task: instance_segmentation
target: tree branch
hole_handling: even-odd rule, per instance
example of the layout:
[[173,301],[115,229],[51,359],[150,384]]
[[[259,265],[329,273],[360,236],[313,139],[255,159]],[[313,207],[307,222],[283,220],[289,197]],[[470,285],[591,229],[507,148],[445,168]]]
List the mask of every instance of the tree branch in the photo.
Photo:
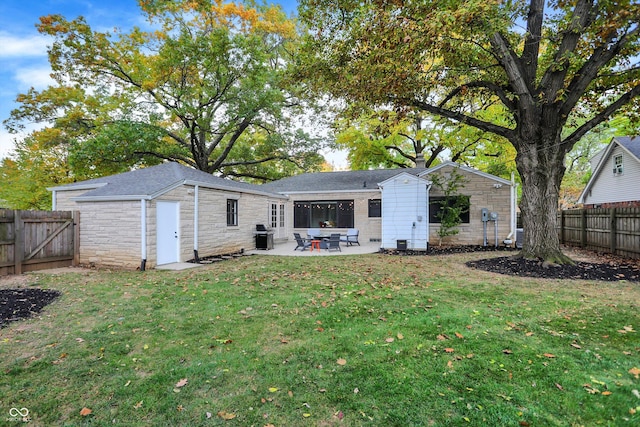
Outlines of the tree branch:
[[616,56],[621,51],[628,41],[640,32],[640,25],[637,25],[634,29],[621,37],[618,40],[614,45],[609,47],[607,42],[612,40],[617,34],[611,33],[606,42],[596,48],[590,58],[585,62],[580,70],[575,75],[567,89],[568,95],[560,110],[560,114],[566,117],[574,108],[589,85],[598,76],[598,71]]
[[403,99],[399,98],[394,100],[404,105],[410,105],[432,114],[439,116],[461,123],[466,124],[484,131],[496,134],[510,140],[515,139],[515,131],[511,129],[471,117],[467,115],[421,101],[413,99]]
[[526,81],[535,81],[537,73],[539,56],[540,43],[542,35],[542,28],[544,13],[545,0],[531,0],[527,20],[527,31],[524,43],[524,47],[522,55],[522,61],[526,76]]
[[517,109],[516,105],[508,98],[507,93],[504,88],[492,82],[486,81],[474,81],[462,85],[454,89],[446,96],[444,100],[439,103],[439,107],[442,107],[451,99],[458,94],[466,90],[466,88],[486,88],[498,97],[508,110],[515,113]]
[[569,70],[570,62],[567,55],[575,50],[584,30],[588,25],[592,18],[593,4],[593,0],[578,0],[573,12],[572,20],[569,26],[564,32],[560,45],[554,56],[554,60],[545,72],[541,80],[539,88],[545,91],[545,95],[549,103],[554,102],[558,93],[564,86],[564,81]]
[[630,102],[636,97],[640,96],[640,84],[638,84],[623,95],[590,120],[582,125],[562,141],[562,144],[572,147],[576,143],[588,132],[604,121],[612,115],[618,110]]

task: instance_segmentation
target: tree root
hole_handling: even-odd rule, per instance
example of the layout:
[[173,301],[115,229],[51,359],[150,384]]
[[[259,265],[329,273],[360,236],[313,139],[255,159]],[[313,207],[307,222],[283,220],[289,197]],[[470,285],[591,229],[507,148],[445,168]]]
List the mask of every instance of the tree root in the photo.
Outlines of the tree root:
[[514,256],[514,258],[522,258],[526,259],[540,262],[543,268],[556,267],[563,265],[574,265],[577,263],[569,257],[560,252],[549,254],[544,257],[534,256],[529,256],[524,252],[520,252],[520,254]]

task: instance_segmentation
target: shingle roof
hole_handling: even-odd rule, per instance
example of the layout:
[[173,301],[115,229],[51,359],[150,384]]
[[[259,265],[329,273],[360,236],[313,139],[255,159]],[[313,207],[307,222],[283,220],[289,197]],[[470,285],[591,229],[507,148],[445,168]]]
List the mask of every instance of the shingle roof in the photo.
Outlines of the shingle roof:
[[[182,184],[187,183],[193,185],[199,185],[229,191],[268,194],[268,190],[262,186],[221,178],[174,162],[168,162],[159,165],[135,170],[115,175],[93,179],[51,188],[49,190],[61,191],[87,189],[77,200],[122,199],[153,198]],[[275,196],[275,193],[269,193]]]
[[621,145],[634,155],[638,159],[640,160],[640,136],[636,136],[630,137],[627,136],[623,137],[615,137],[614,139]]
[[276,181],[264,184],[261,187],[268,191],[282,193],[311,192],[316,192],[378,190],[378,183],[382,182],[403,172],[418,176],[417,175],[427,170],[426,168],[403,168],[399,169],[365,170],[347,171],[327,172],[307,173],[286,178]]

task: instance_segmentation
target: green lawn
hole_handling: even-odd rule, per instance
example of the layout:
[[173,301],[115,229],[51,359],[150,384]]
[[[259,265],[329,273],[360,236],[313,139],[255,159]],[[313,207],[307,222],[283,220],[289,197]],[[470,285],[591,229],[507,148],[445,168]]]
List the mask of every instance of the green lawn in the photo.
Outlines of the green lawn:
[[11,417],[10,408],[28,408],[31,425],[214,426],[480,426],[629,426],[640,425],[640,284],[544,280],[501,276],[466,268],[464,262],[487,254],[428,257],[409,257],[374,254],[363,256],[317,257],[251,256],[183,272],[154,271],[142,272],[82,271],[59,275],[33,274],[34,286],[60,290],[64,295],[35,318],[0,329],[0,425],[18,425],[18,417]]

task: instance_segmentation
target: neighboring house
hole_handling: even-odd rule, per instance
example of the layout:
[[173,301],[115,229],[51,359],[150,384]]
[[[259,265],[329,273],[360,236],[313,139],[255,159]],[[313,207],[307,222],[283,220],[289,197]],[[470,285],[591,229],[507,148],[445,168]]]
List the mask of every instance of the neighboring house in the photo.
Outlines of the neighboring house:
[[280,218],[284,218],[285,196],[266,192],[259,186],[220,178],[213,175],[171,162],[116,175],[51,188],[54,210],[76,210],[80,212],[80,264],[110,265],[129,268],[151,268],[157,265],[190,260],[196,257],[231,253],[255,247],[254,235],[257,224],[265,224],[273,227],[276,232],[280,232]]
[[293,215],[287,218],[285,227],[288,236],[295,232],[306,233],[307,228],[318,228],[326,225],[341,233],[350,228],[359,228],[360,241],[381,241],[381,248],[390,249],[397,247],[397,240],[407,240],[408,249],[426,249],[428,242],[437,242],[437,230],[439,226],[436,214],[443,196],[442,191],[432,185],[431,174],[437,174],[445,179],[456,169],[463,177],[463,184],[459,194],[468,199],[468,211],[462,216],[458,234],[449,238],[448,243],[463,244],[484,244],[486,224],[489,244],[495,244],[495,222],[482,223],[481,208],[498,214],[497,231],[499,243],[508,238],[515,239],[515,184],[510,181],[451,162],[446,162],[430,169],[419,168],[328,172],[302,174],[263,185],[266,190],[288,196],[293,209]]
[[[223,179],[173,162],[111,176],[51,188],[54,210],[76,210],[80,212],[80,262],[84,264],[111,265],[129,268],[150,268],[159,265],[255,248],[256,224],[264,224],[272,230],[276,241],[292,240],[294,231],[306,235],[308,228],[326,228],[326,232],[346,233],[349,228],[358,228],[360,242],[379,242],[382,249],[394,249],[399,246],[398,241],[406,241],[406,249],[426,250],[431,242],[437,242],[438,218],[443,192],[433,183],[448,179],[455,169],[463,178],[458,195],[467,203],[468,210],[462,214],[458,233],[445,242],[457,244],[502,244],[503,240],[515,238],[515,184],[507,180],[447,161],[431,169],[420,168],[308,173],[261,185],[255,185]],[[497,213],[497,221],[482,222],[482,208],[488,213]]]
[[608,146],[603,149],[591,159],[592,175],[578,200],[585,208],[634,207],[640,207],[640,158],[640,136],[633,137],[614,137]]

